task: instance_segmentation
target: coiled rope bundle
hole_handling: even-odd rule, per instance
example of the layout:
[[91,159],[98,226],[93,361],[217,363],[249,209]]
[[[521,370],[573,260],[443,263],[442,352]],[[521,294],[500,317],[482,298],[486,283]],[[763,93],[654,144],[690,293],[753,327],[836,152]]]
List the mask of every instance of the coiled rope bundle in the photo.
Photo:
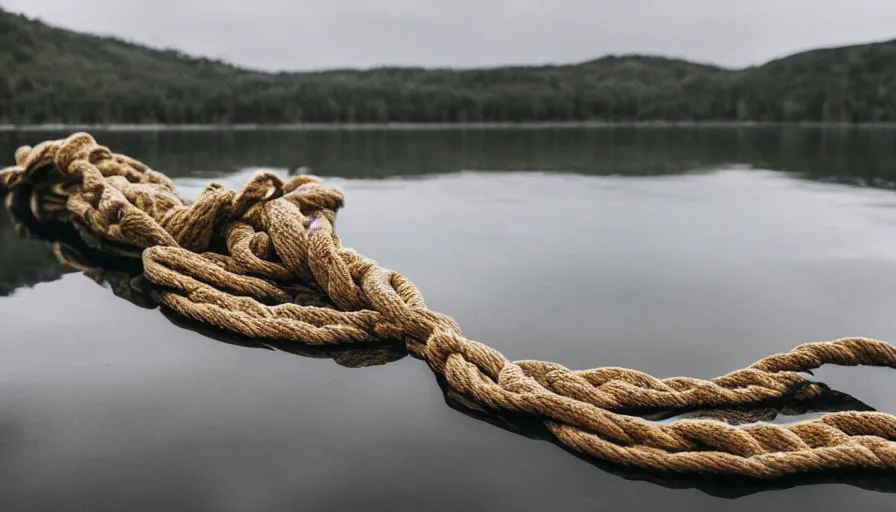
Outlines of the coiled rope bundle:
[[896,347],[861,337],[801,345],[789,353],[772,355],[746,368],[712,380],[685,378],[658,379],[637,371],[614,367],[577,371],[542,361],[510,361],[492,348],[464,337],[454,319],[427,309],[423,297],[410,280],[343,246],[333,227],[344,195],[311,176],[296,176],[285,182],[272,173],[259,173],[239,192],[212,183],[191,203],[179,195],[172,181],[142,163],[98,145],[89,134],[81,133],[16,151],[16,165],[0,171],[0,193],[50,184],[70,220],[110,250],[142,251],[143,268],[156,300],[184,317],[254,339],[295,341],[311,345],[361,344],[386,338],[403,340],[411,354],[426,361],[453,391],[488,409],[537,416],[562,445],[597,459],[647,470],[770,478],[831,469],[869,468],[896,469],[896,416],[873,412],[840,412],[786,426],[759,423],[738,427],[714,420],[692,419],[661,425],[625,413],[649,411],[751,406],[785,398],[808,398],[820,393],[822,388],[797,374],[828,364],[896,367]]

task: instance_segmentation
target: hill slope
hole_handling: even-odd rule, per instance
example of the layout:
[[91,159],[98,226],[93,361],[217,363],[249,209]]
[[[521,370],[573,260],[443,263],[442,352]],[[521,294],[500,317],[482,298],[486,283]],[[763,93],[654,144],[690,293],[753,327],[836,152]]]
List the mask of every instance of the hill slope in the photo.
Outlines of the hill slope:
[[896,121],[896,41],[802,53],[753,68],[735,71],[680,60],[643,56],[608,57],[575,65],[454,70],[444,69],[388,68],[297,73],[265,73],[237,68],[224,62],[192,58],[178,52],[156,50],[114,39],[70,32],[0,10],[0,117],[0,123],[278,123],[317,122],[454,122],[712,120],[771,121]]

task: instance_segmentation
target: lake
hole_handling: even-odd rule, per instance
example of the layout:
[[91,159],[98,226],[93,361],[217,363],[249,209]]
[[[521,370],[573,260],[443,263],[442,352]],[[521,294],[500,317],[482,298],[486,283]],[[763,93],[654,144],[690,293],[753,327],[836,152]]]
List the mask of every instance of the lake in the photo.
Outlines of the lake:
[[[557,129],[94,133],[98,141],[172,176],[189,196],[213,179],[237,188],[262,167],[286,175],[309,171],[344,189],[347,201],[336,226],[344,244],[413,279],[433,309],[454,316],[468,337],[497,348],[511,359],[544,359],[578,369],[622,365],[659,376],[715,377],[804,342],[860,335],[896,342],[896,129],[833,127],[621,127],[617,128]],[[887,510],[894,505],[893,475],[786,482],[776,487],[647,477],[589,464],[531,432],[503,429],[450,405],[428,366],[392,348],[320,352],[297,346],[271,350],[206,335],[121,292],[113,274],[82,273],[59,262],[46,235],[29,238],[6,209],[0,209],[0,508],[4,510],[170,511],[405,510],[786,510]],[[813,377],[880,410],[896,414],[896,372],[883,369],[825,367]],[[68,134],[0,132],[0,164],[11,165],[16,147]],[[781,415],[775,422],[791,422],[806,417]]]

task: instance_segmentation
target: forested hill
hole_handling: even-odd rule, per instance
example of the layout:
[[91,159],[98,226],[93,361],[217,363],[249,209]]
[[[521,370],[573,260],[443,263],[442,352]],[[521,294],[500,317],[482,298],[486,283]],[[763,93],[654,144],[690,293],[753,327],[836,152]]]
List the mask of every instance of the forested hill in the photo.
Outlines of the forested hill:
[[612,121],[778,121],[896,122],[896,41],[806,52],[744,70],[729,70],[680,60],[643,56],[612,56],[574,65],[453,70],[447,69],[389,68],[293,73],[265,73],[242,69],[222,62],[193,58],[174,51],[160,51],[114,39],[70,32],[0,9],[0,124],[81,123],[224,123],[431,122]]

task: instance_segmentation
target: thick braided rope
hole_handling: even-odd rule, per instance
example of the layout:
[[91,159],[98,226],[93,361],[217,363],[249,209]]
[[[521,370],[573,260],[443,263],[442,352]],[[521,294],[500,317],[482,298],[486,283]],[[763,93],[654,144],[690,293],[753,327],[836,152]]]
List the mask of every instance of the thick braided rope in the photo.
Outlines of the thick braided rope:
[[[764,424],[736,427],[715,420],[683,420],[663,425],[619,413],[631,410],[675,410],[752,405],[796,394],[809,396],[820,391],[797,373],[828,364],[896,367],[896,348],[864,337],[801,345],[789,353],[770,356],[749,367],[712,380],[682,378],[658,379],[630,369],[609,368],[575,371],[544,361],[510,361],[492,348],[464,337],[452,318],[428,310],[418,289],[406,278],[343,246],[333,231],[336,213],[343,204],[343,195],[310,176],[298,176],[284,182],[271,173],[258,173],[239,193],[212,183],[194,203],[183,200],[170,180],[141,163],[99,145],[88,134],[80,134],[16,151],[16,165],[0,172],[0,191],[57,181],[71,219],[84,230],[106,243],[142,250],[145,277],[154,284],[157,301],[188,318],[252,338],[300,341],[312,345],[360,343],[386,338],[404,339],[411,353],[422,358],[455,390],[485,407],[534,415],[542,419],[559,441],[570,448],[599,459],[650,470],[723,474],[767,478],[828,469],[861,468],[896,469],[896,416],[866,412],[841,412],[787,426]],[[307,293],[326,295],[329,304],[303,305]]]

